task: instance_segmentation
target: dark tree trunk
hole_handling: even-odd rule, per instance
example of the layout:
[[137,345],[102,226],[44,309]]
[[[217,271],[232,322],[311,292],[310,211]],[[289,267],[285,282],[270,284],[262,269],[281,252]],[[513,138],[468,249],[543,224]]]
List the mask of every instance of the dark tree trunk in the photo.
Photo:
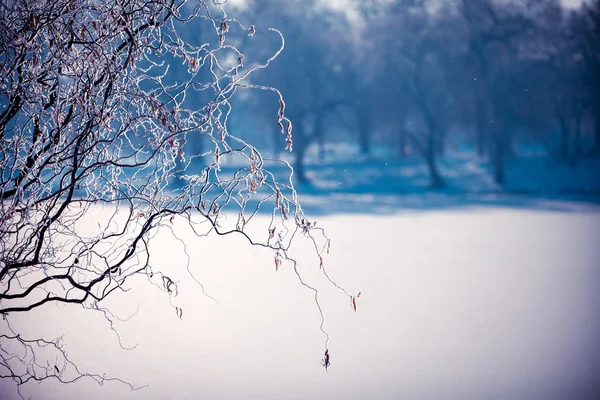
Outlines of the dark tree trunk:
[[398,155],[404,161],[406,154],[407,136],[405,128],[405,116],[403,112],[399,111],[398,110],[397,129],[398,129],[397,134],[396,142]]
[[445,154],[446,138],[446,133],[442,131],[438,131],[435,142],[436,146],[435,145],[436,153],[437,155],[441,157]]
[[573,132],[574,140],[574,153],[576,157],[581,157],[583,154],[583,150],[581,140],[581,133],[583,114],[582,110],[579,107],[576,112],[574,124],[574,134]]
[[598,106],[596,116],[595,114],[594,133],[595,143],[593,148],[592,153],[596,155],[600,154],[600,106]]
[[366,155],[370,154],[371,149],[370,136],[370,117],[367,112],[367,111],[361,108],[359,109],[358,118],[359,140],[360,151],[362,155]]
[[487,144],[486,141],[486,129],[487,121],[484,102],[476,98],[476,133],[475,131],[476,139],[476,145],[477,155],[481,157],[485,156]]
[[311,114],[303,114],[292,117],[296,124],[294,130],[294,145],[293,147],[295,155],[294,166],[294,176],[299,184],[310,182],[306,176],[305,163],[305,153],[311,143],[315,140],[321,138],[324,134],[323,122],[327,114],[335,109],[341,103],[334,101],[324,104],[314,111],[314,118],[312,122],[312,129],[309,134],[306,127],[306,118]]
[[425,157],[428,167],[430,174],[431,183],[431,187],[436,188],[444,187],[444,183],[442,179],[436,164],[436,139],[435,130],[430,129],[428,134],[427,141],[427,146],[425,150]]
[[324,130],[322,129],[317,132],[318,144],[319,152],[318,150],[319,158],[320,162],[324,164],[326,156],[325,143],[325,139]]
[[561,142],[560,149],[561,159],[565,161],[568,157],[569,143],[569,135],[568,128],[565,121],[561,121]]
[[296,183],[303,184],[308,182],[308,178],[306,177],[305,160],[305,153],[310,143],[311,139],[315,139],[315,136],[311,137],[307,134],[306,123],[307,114],[299,113],[297,114],[290,114],[290,119],[294,125],[293,126],[293,148],[294,160],[292,165],[293,169],[293,177]]
[[306,148],[307,150],[307,137],[302,133],[297,131],[295,138],[294,147],[295,156],[293,168],[294,170],[294,176],[297,183],[302,184],[308,183],[308,179],[306,176],[305,163],[304,163]]
[[504,134],[501,124],[498,123],[493,126],[493,136],[492,149],[493,161],[494,177],[495,182],[500,185],[504,185],[506,181],[505,174],[505,164],[506,137]]
[[568,158],[569,146],[569,133],[568,120],[563,106],[562,108],[560,104],[556,104],[556,117],[560,131],[560,137],[559,154],[561,160],[565,160]]
[[420,104],[423,117],[427,126],[427,136],[425,145],[425,149],[422,150],[430,173],[431,187],[436,188],[444,187],[444,183],[438,170],[436,163],[436,147],[438,127],[425,101],[421,98]]
[[497,145],[496,148],[495,155],[494,160],[495,158],[494,165],[494,181],[500,185],[504,185],[506,181],[505,173],[504,168],[504,156],[503,151],[501,145]]

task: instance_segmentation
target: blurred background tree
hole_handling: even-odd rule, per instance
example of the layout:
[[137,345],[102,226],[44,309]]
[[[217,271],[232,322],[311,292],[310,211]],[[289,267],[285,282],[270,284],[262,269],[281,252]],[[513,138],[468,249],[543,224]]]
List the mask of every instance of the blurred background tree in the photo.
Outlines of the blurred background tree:
[[[511,176],[534,161],[543,169],[550,165],[575,168],[581,163],[597,165],[588,158],[600,153],[599,82],[599,1],[585,1],[580,4],[558,0],[530,1],[452,1],[414,0],[361,2],[349,0],[340,2],[248,0],[231,4],[248,17],[266,23],[275,20],[274,12],[284,15],[275,25],[286,36],[286,49],[269,70],[261,71],[253,77],[256,82],[279,87],[288,100],[290,116],[296,131],[294,161],[296,181],[318,189],[324,164],[352,160],[373,165],[393,163],[405,178],[409,179],[414,167],[427,172],[430,182],[417,184],[423,190],[447,186],[448,175],[464,177],[463,190],[467,186],[463,161],[473,162],[496,184],[486,186],[492,190],[509,190],[519,183]],[[268,115],[269,110],[255,108],[255,99],[240,98],[245,115],[238,127],[244,134],[271,141],[274,153],[281,151],[275,133],[254,130]],[[387,181],[394,187],[403,187],[402,183]]]

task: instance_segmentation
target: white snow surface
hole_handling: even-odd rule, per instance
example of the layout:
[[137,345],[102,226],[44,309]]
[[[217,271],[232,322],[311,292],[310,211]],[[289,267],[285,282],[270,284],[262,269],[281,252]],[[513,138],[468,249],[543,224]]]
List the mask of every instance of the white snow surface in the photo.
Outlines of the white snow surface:
[[[600,206],[571,203],[567,207],[557,202],[555,207],[540,209],[517,206],[491,206],[403,211],[379,215],[339,214],[318,219],[331,238],[331,251],[323,260],[330,277],[351,293],[361,292],[355,313],[348,298],[328,282],[319,270],[319,262],[307,242],[300,237],[294,252],[305,281],[319,289],[319,299],[325,318],[324,328],[330,336],[331,366],[327,372],[320,364],[326,339],[319,329],[320,316],[311,291],[301,285],[288,263],[275,272],[272,252],[252,247],[239,237],[188,238],[192,272],[219,304],[205,296],[181,266],[184,262],[182,244],[168,238],[154,243],[153,253],[162,269],[171,269],[179,282],[179,294],[172,302],[184,310],[181,322],[164,294],[140,279],[131,291],[108,300],[112,310],[124,318],[139,308],[139,312],[127,322],[114,322],[125,346],[139,345],[132,351],[122,350],[103,315],[75,306],[49,306],[22,316],[12,324],[28,335],[43,332],[45,339],[64,334],[69,356],[85,371],[105,373],[146,387],[135,392],[116,382],[100,387],[88,379],[67,386],[52,381],[24,386],[22,395],[36,399],[392,399],[600,399],[600,247]],[[9,400],[18,398],[9,381],[0,381],[0,397]]]

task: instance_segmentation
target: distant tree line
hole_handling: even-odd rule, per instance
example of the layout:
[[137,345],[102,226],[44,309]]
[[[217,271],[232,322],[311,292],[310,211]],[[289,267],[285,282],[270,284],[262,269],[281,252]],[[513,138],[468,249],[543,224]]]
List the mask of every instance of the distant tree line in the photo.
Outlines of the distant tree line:
[[[592,0],[575,9],[564,8],[558,0],[527,0],[510,2],[490,0],[444,2],[439,6],[425,0],[407,0],[395,2],[364,2],[351,14],[324,7],[315,1],[289,2],[272,7],[273,0],[256,0],[245,4],[243,12],[268,25],[275,8],[281,16],[278,25],[286,37],[286,48],[269,69],[256,75],[256,82],[279,87],[286,99],[288,114],[294,125],[295,175],[299,181],[306,181],[304,162],[307,148],[314,143],[320,146],[319,155],[325,157],[324,144],[329,141],[355,141],[361,154],[370,155],[374,141],[394,146],[399,157],[405,157],[407,151],[420,154],[428,167],[432,186],[444,186],[444,180],[438,169],[438,162],[452,143],[471,144],[477,156],[489,159],[495,181],[502,185],[505,181],[505,161],[515,155],[516,145],[525,142],[541,145],[554,162],[571,163],[580,158],[600,155],[600,0]],[[252,101],[245,101],[242,130],[248,130],[244,134],[270,137],[271,133],[250,129],[260,124],[249,122],[269,119],[269,109],[253,109]],[[280,150],[280,140],[273,140],[275,153]],[[269,54],[269,47],[253,50]],[[273,124],[272,134],[277,134],[277,126]]]

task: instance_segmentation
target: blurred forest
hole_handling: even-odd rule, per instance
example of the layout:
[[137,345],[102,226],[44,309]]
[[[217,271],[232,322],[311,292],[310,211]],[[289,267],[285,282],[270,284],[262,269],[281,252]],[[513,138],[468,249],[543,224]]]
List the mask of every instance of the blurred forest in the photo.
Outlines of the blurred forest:
[[[255,25],[260,40],[240,35],[235,45],[252,59],[245,62],[263,62],[279,48],[279,37],[265,28],[276,27],[285,36],[285,49],[270,66],[254,75],[251,83],[279,88],[286,99],[286,115],[293,121],[294,152],[285,154],[285,143],[274,118],[279,103],[269,91],[236,96],[229,129],[261,146],[269,154],[288,159],[294,167],[295,181],[307,188],[404,193],[412,190],[507,191],[600,194],[600,0],[593,0],[571,7],[558,0],[376,0],[372,1],[268,0],[229,0],[227,8],[242,22]],[[187,142],[196,151],[204,148],[202,143]]]

